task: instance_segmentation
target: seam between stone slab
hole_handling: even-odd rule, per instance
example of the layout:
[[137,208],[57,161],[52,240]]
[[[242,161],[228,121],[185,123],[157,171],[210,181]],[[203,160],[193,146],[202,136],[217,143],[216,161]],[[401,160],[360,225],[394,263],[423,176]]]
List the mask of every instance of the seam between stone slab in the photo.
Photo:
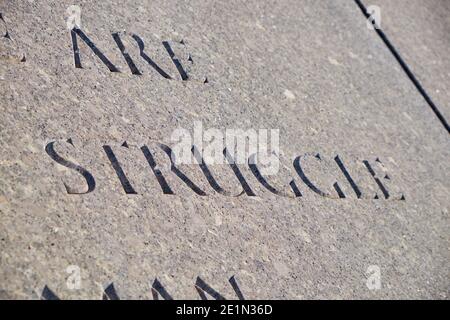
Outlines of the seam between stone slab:
[[[408,77],[413,83],[419,92],[423,97],[449,134],[450,132],[450,127],[446,119],[441,113],[438,108],[427,93],[421,84],[417,79],[399,53],[391,42],[381,28],[377,27],[374,29],[396,59]],[[360,0],[354,0],[362,12],[366,19],[370,19],[370,14],[368,13],[366,8]]]

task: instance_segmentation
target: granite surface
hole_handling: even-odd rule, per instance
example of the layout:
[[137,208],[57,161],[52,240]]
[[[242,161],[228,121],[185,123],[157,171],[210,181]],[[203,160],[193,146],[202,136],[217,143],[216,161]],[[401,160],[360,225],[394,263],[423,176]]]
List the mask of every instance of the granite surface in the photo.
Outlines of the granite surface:
[[428,1],[410,0],[391,1],[387,0],[363,0],[366,5],[376,5],[380,7],[381,13],[381,27],[395,45],[403,58],[437,106],[448,122],[450,117],[450,58],[448,51],[450,44],[450,2],[445,0],[432,0]]
[[[4,299],[40,299],[45,285],[61,299],[100,299],[104,288],[112,283],[120,299],[152,299],[152,285],[156,277],[173,299],[200,299],[195,284],[199,277],[228,300],[238,298],[229,280],[233,275],[245,299],[341,299],[358,298],[381,299],[449,299],[449,273],[450,143],[448,134],[377,34],[367,27],[366,20],[353,0],[209,1],[39,1],[0,1],[2,39],[0,45],[0,297]],[[272,185],[289,196],[276,195],[261,184],[246,165],[238,165],[256,195],[240,194],[242,188],[228,164],[209,166],[227,195],[214,191],[197,165],[180,165],[181,170],[207,195],[198,195],[170,170],[170,162],[156,143],[172,145],[171,136],[176,128],[193,129],[197,121],[206,128],[227,129],[279,129],[280,171],[269,178]],[[383,27],[448,117],[448,106],[448,19],[442,18],[448,7],[447,1],[414,2],[400,12],[391,1],[378,1],[382,7]],[[71,31],[67,28],[67,8],[74,4],[81,6],[81,30],[120,72],[112,72],[76,33],[82,68],[75,68]],[[87,184],[80,172],[63,166],[49,156],[49,144],[61,157],[86,169],[95,177],[96,189],[86,194],[68,194],[87,192]],[[148,145],[174,194],[164,194],[141,148]],[[125,192],[103,146],[111,147],[136,194]],[[296,157],[305,154],[304,170],[327,195],[316,194],[301,178],[294,165]],[[141,58],[133,34],[145,41],[145,51],[171,79],[167,79]],[[141,75],[132,73],[111,34],[118,33]],[[359,197],[333,160],[338,154],[362,192]],[[162,42],[168,41],[190,77],[184,81]],[[366,159],[390,193],[388,199],[364,163]],[[293,179],[302,195],[297,197],[288,186]],[[73,288],[74,270],[79,270],[81,283]],[[369,285],[378,269],[380,287]],[[346,198],[342,198],[332,186],[337,181]]]

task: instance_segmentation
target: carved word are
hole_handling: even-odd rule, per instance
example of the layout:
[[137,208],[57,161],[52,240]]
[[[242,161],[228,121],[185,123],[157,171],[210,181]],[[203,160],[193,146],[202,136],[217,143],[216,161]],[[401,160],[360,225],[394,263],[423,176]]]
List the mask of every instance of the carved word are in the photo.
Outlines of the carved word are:
[[[215,192],[225,196],[237,197],[245,195],[251,197],[257,196],[252,187],[226,148],[222,151],[227,163],[224,167],[229,167],[240,185],[241,189],[233,192],[223,188],[215,178],[211,170],[205,162],[194,144],[191,151],[197,158],[198,168],[203,174],[210,186]],[[336,194],[331,194],[311,178],[304,168],[304,161],[312,159],[320,164],[322,163],[322,157],[317,153],[314,157],[298,156],[293,162],[293,168],[308,189],[319,196],[338,199],[347,198],[338,182],[332,184]],[[55,149],[55,141],[50,141],[45,148],[46,153],[57,163],[83,176],[87,185],[87,190],[81,192],[64,183],[65,188],[68,194],[86,194],[94,191],[96,187],[96,181],[92,173],[80,165],[66,159],[59,155]],[[247,165],[251,172],[262,187],[275,195],[290,198],[298,198],[304,196],[293,178],[289,184],[289,193],[273,186],[261,172],[258,165],[249,161]],[[207,196],[208,194],[186,175],[174,161],[172,149],[164,144],[158,142],[157,147],[170,159],[170,172],[196,194],[200,196]],[[382,196],[377,193],[371,196],[375,199],[381,199],[406,200],[404,195],[392,197],[385,183],[391,178],[387,175],[377,173],[374,166],[367,160],[363,160],[364,167]],[[162,191],[166,196],[175,194],[155,159],[154,152],[146,145],[142,145],[140,149]],[[116,174],[125,194],[139,194],[128,178],[111,146],[103,144],[103,150]],[[342,177],[346,180],[358,199],[363,198],[363,192],[344,164],[342,159],[336,154],[334,161],[337,169],[342,173]],[[73,142],[70,138],[65,142],[74,147]],[[129,149],[128,143],[124,142],[121,147]],[[377,157],[375,164],[382,165]]]
[[[126,32],[117,33],[112,33],[112,37],[121,53],[132,74],[137,75],[142,75],[142,72],[138,68],[125,46],[122,40],[123,36],[130,36],[136,43],[138,45],[141,58],[146,62],[162,77],[168,79],[175,79],[175,78],[162,69],[145,51],[145,47],[143,39],[139,36],[135,34],[128,35]],[[74,59],[75,68],[82,68],[79,46],[77,38],[80,38],[102,62],[111,72],[120,72],[116,65],[114,65],[111,61],[94,43],[81,29],[76,27],[71,30],[71,35]],[[182,64],[180,58],[176,55],[169,42],[170,41],[162,41],[162,44],[172,62],[176,68],[182,81],[188,80],[189,76],[186,68]],[[187,62],[192,66],[194,62],[191,54],[187,54]],[[185,48],[185,42],[182,40],[178,42]],[[207,83],[208,82],[207,78],[203,77],[202,82]]]

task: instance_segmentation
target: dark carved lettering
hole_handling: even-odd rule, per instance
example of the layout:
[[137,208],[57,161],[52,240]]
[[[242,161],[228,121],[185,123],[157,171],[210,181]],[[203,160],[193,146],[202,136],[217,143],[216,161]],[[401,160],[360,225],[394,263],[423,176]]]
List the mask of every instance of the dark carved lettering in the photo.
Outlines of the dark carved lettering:
[[[166,145],[162,144],[158,144],[160,148],[164,151],[169,158],[171,163],[171,171],[179,178],[192,190],[197,194],[201,196],[206,196],[206,193],[202,190],[183,173],[175,164],[173,158],[174,156],[172,152],[171,148]],[[145,156],[162,189],[164,194],[174,194],[163,175],[161,171],[158,169],[153,156],[151,152],[146,145],[140,148]]]
[[46,145],[45,150],[50,157],[59,164],[76,171],[82,175],[85,179],[89,189],[85,192],[76,192],[65,183],[64,185],[68,194],[85,194],[94,191],[96,185],[95,180],[91,173],[82,167],[67,160],[58,155],[54,149],[54,142],[51,142]]
[[141,57],[152,67],[162,76],[167,79],[172,79],[169,75],[156,64],[144,51],[145,50],[145,46],[143,41],[140,37],[133,33],[132,37],[137,43],[139,48]]
[[[390,197],[390,196],[388,191],[384,185],[382,184],[381,180],[377,177],[375,172],[370,164],[367,160],[364,160],[363,162],[369,172],[375,181],[382,192],[386,200],[387,199]],[[378,198],[377,194],[376,197]]]
[[[222,295],[210,286],[204,281],[199,277],[197,277],[195,285],[195,287],[200,296],[201,300],[208,300],[206,295],[205,293],[209,294],[212,297],[217,300],[226,300]],[[229,280],[229,281],[239,300],[244,300],[244,297],[238,285],[234,276],[232,276]]]
[[142,74],[136,66],[134,62],[126,50],[124,45],[120,37],[119,33],[113,33],[112,35],[118,47],[127,63],[132,73],[133,74],[138,75],[142,75]]
[[137,194],[137,193],[126,176],[120,164],[112,150],[110,146],[104,144],[103,148],[115,171],[126,194]]
[[253,155],[249,157],[248,162],[249,167],[251,171],[257,180],[268,190],[276,195],[292,198],[299,197],[303,196],[302,195],[295,183],[294,179],[290,183],[291,188],[294,192],[294,196],[278,190],[271,185],[269,183],[266,178],[264,178],[254,160],[255,155]]
[[249,185],[242,174],[239,168],[236,164],[234,159],[233,158],[229,153],[226,148],[224,148],[223,153],[229,165],[242,186],[245,193],[249,196],[256,196],[256,195],[250,187]]
[[43,290],[41,294],[41,300],[60,300],[58,296],[51,290],[49,289],[47,285],[46,285]]
[[350,175],[348,171],[341,160],[338,155],[334,158],[340,169],[343,173],[347,180],[350,184],[355,193],[356,194],[358,199],[361,198],[362,194],[359,188]]
[[167,41],[163,41],[163,44],[165,48],[177,69],[180,75],[182,80],[188,80],[188,76],[184,69],[183,68],[178,58],[176,58],[175,54]]
[[114,64],[103,54],[89,38],[85,35],[83,31],[77,28],[73,28],[71,31],[71,35],[74,55],[75,67],[78,68],[82,68],[77,38],[78,35],[89,47],[94,53],[108,68],[112,72],[120,72]]
[[[301,156],[297,156],[299,157],[296,157],[293,164],[295,169],[297,173],[305,184],[314,192],[319,195],[325,197],[330,197],[330,195],[326,193],[321,190],[314,184],[311,181],[306,175],[303,170],[300,162],[301,160]],[[342,190],[337,182],[333,184],[333,186],[337,193],[340,199],[341,198],[345,198],[345,196]],[[321,160],[319,153],[318,155],[317,153],[316,157],[320,162]]]
[[162,298],[166,300],[173,300],[172,296],[168,293],[161,283],[159,282],[157,278],[156,277],[152,285],[151,292],[152,290],[152,295],[154,300],[159,300],[159,296],[160,294]]
[[120,300],[113,283],[111,283],[106,287],[104,291],[102,300]]

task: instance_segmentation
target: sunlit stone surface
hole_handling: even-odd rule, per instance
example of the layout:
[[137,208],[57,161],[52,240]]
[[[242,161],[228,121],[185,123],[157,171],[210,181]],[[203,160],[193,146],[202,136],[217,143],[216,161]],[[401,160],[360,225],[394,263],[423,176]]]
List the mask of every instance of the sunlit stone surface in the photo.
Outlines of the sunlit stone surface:
[[[205,283],[226,299],[381,298],[448,298],[450,154],[449,134],[374,30],[369,29],[364,16],[354,1],[279,0],[263,1],[32,1],[1,1],[0,80],[0,297],[5,299],[78,298],[101,299],[106,287],[106,297],[126,299],[181,298],[200,299]],[[160,145],[175,148],[174,132],[181,128],[193,134],[200,123],[203,134],[231,130],[279,130],[278,166],[275,174],[260,176],[245,161],[232,167],[227,163],[208,165],[209,177],[197,163],[176,165],[171,171],[171,161]],[[423,65],[422,56],[404,52],[434,98],[437,87],[430,86],[448,69],[427,74],[413,65]],[[386,28],[400,28],[409,18],[389,15]],[[420,41],[405,43],[397,49],[409,52],[422,47]],[[448,116],[448,99],[438,94],[436,102]],[[438,45],[448,53],[448,41]],[[448,29],[448,22],[435,17]]]

